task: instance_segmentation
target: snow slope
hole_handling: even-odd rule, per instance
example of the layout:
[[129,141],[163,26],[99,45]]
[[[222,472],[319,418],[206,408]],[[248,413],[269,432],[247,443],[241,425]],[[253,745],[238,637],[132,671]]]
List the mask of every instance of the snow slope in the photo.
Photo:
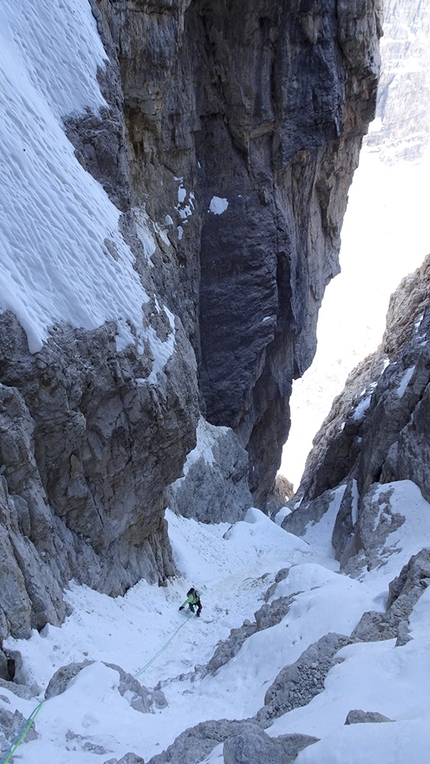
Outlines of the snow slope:
[[[181,731],[205,719],[237,719],[250,717],[263,705],[265,692],[283,666],[293,663],[308,646],[330,631],[350,634],[365,610],[384,610],[388,584],[430,533],[430,509],[414,484],[404,481],[393,485],[392,509],[407,517],[401,528],[389,536],[383,564],[356,580],[340,574],[329,550],[330,526],[326,517],[310,528],[302,540],[287,533],[256,509],[250,509],[244,522],[208,526],[167,512],[170,537],[180,575],[163,589],[141,581],[123,597],[114,599],[72,583],[66,597],[73,611],[61,628],[49,626],[28,641],[7,640],[7,649],[20,651],[24,662],[18,676],[35,692],[32,700],[19,699],[4,686],[0,692],[0,709],[17,709],[27,718],[44,696],[45,688],[55,670],[74,661],[95,660],[72,680],[65,692],[44,702],[35,723],[39,738],[19,746],[20,760],[25,764],[53,761],[63,764],[91,764],[98,749],[98,761],[106,762],[132,751],[147,760],[170,745]],[[319,737],[321,741],[300,752],[297,763],[345,762],[359,764],[375,759],[380,764],[409,761],[422,764],[429,744],[430,688],[427,680],[430,663],[428,640],[430,594],[427,590],[416,606],[411,619],[413,640],[399,648],[392,641],[351,645],[341,650],[342,661],[328,675],[323,692],[306,705],[282,716],[267,731],[271,736],[297,731]],[[279,624],[250,636],[236,656],[212,675],[201,678],[193,669],[208,662],[218,643],[263,605],[265,593],[281,568],[291,568],[288,577],[277,584],[268,602],[293,593],[295,597],[289,612]],[[160,683],[167,700],[167,707],[150,714],[138,713],[118,691],[119,674],[101,661],[117,664],[134,675],[156,658],[138,677],[149,688]],[[343,725],[348,711],[355,709],[378,711],[394,720],[392,724]],[[203,608],[201,619],[177,611],[192,583],[201,590]],[[222,746],[218,746],[204,761],[222,763]]]
[[87,108],[96,114],[104,103],[97,81],[97,67],[104,65],[105,56],[88,0],[38,0],[37,4],[31,0],[3,0],[0,7],[0,144],[1,148],[0,177],[1,200],[0,209],[0,310],[13,310],[26,332],[31,352],[39,351],[52,325],[60,321],[88,329],[98,328],[108,319],[118,322],[118,350],[134,340],[127,322],[131,321],[138,333],[142,331],[142,305],[148,297],[133,266],[133,255],[118,231],[119,212],[98,183],[81,167],[65,134],[62,120],[68,116],[83,114]]

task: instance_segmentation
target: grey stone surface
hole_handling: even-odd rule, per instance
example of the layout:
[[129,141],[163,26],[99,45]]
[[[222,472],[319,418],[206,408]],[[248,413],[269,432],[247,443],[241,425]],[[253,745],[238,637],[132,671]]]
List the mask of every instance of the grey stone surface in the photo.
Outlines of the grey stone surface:
[[[230,426],[249,459],[248,481],[255,505],[263,507],[275,476],[289,425],[288,403],[292,381],[308,367],[314,354],[316,319],[327,282],[337,273],[341,224],[362,138],[374,113],[378,70],[379,0],[349,3],[326,0],[297,5],[288,0],[246,2],[178,0],[90,0],[108,63],[97,73],[106,104],[99,114],[65,115],[65,127],[80,163],[100,182],[121,212],[119,227],[149,298],[142,308],[142,330],[161,342],[172,341],[173,351],[161,371],[156,371],[149,340],[143,349],[134,340],[120,353],[116,345],[118,327],[113,321],[93,331],[56,324],[41,351],[30,355],[24,331],[10,312],[0,315],[0,468],[2,472],[0,560],[7,584],[0,602],[0,637],[28,635],[30,629],[61,623],[66,613],[61,591],[71,578],[116,597],[142,577],[162,585],[175,571],[163,516],[166,488],[180,476],[187,454],[194,448],[197,422],[201,414],[214,425]],[[236,500],[245,508],[246,457],[227,440],[216,448],[221,474],[195,468],[196,501],[207,519],[213,507],[231,512]],[[214,196],[228,200],[224,214],[216,214],[210,203]],[[113,238],[103,242],[107,258],[118,257]]]
[[242,646],[249,637],[256,633],[258,629],[256,623],[249,623],[230,631],[228,638],[219,642],[213,655],[203,668],[199,669],[199,672],[203,677],[210,673],[214,675],[219,669],[237,655]]
[[345,725],[355,724],[362,723],[380,723],[391,722],[392,720],[386,716],[378,712],[373,711],[367,712],[357,709],[349,711],[349,712],[346,718]]
[[409,617],[415,604],[430,583],[430,549],[424,548],[417,554],[411,557],[409,561],[402,569],[398,577],[389,584],[389,595],[387,605],[387,611],[383,613],[371,611],[364,613],[356,627],[352,633],[351,637],[361,641],[375,641],[396,638],[396,645],[401,646],[410,640],[409,631]]
[[348,637],[334,633],[329,633],[307,648],[295,663],[282,669],[266,693],[264,706],[255,714],[255,719],[262,724],[270,724],[272,720],[295,708],[306,705],[318,694],[323,691],[325,677],[336,662],[336,653],[343,647],[353,641]]
[[225,742],[223,748],[224,764],[289,764],[295,760],[299,752],[309,745],[318,741],[315,737],[297,734],[293,735],[283,735],[273,739],[262,730],[243,731],[229,737]]
[[294,509],[299,497],[297,496],[290,501],[287,505],[292,511],[283,520],[281,527],[288,532],[300,537],[304,535],[309,524],[314,524],[318,522],[329,509],[333,498],[333,490],[327,490],[313,501],[308,501],[301,507]]
[[268,496],[266,507],[266,511],[269,517],[273,519],[280,509],[287,505],[288,501],[294,496],[294,486],[286,477],[278,473],[273,484]]
[[182,732],[166,750],[152,757],[146,764],[199,764],[218,745],[223,742],[230,736],[238,732],[252,734],[260,729],[254,721],[221,720],[212,720],[203,722]]
[[0,679],[0,688],[5,688],[19,697],[24,698],[27,700],[31,700],[34,696],[32,692],[26,685],[22,685],[15,682],[3,679]]
[[162,753],[151,758],[146,764],[199,764],[219,743],[224,743],[223,751],[224,761],[230,764],[287,764],[293,762],[300,750],[317,741],[317,738],[300,734],[282,735],[276,738],[269,737],[254,719],[240,721],[236,720],[224,720],[203,722],[187,730],[177,737],[173,744]]
[[390,299],[386,330],[381,345],[374,355],[367,358],[349,375],[344,391],[334,402],[332,409],[314,440],[315,447],[309,456],[301,485],[294,500],[301,498],[300,508],[283,524],[305,528],[307,514],[311,515],[327,491],[341,483],[346,485],[333,535],[333,543],[342,568],[351,573],[364,565],[372,567],[380,561],[385,540],[389,545],[389,534],[403,522],[401,515],[391,511],[388,495],[381,494],[375,502],[376,487],[381,483],[409,479],[417,484],[426,500],[430,499],[429,471],[430,445],[428,434],[430,430],[430,307],[430,255],[417,271],[404,278]]
[[279,583],[287,578],[289,574],[290,568],[283,568],[277,573],[275,577],[275,581],[269,587],[265,593],[264,598],[265,602],[268,602],[271,597],[275,594],[277,585]]
[[[135,3],[92,0],[92,6],[112,67],[119,67],[121,81],[109,71],[106,79],[107,99],[115,125],[115,104],[122,101],[126,128],[131,205],[144,204],[151,219],[160,223],[177,208],[170,235],[172,251],[154,253],[156,267],[164,259],[158,292],[182,322],[198,353],[204,415],[214,424],[231,426],[250,455],[253,500],[263,507],[277,469],[289,424],[288,401],[293,377],[300,375],[311,361],[315,348],[315,322],[326,283],[338,270],[339,233],[349,184],[357,161],[361,139],[374,112],[378,68],[379,2],[332,5],[329,1],[297,7],[289,0],[229,3],[211,0],[203,5],[183,0]],[[76,144],[89,170],[104,180],[99,166],[106,164],[118,184],[117,143],[109,136],[110,158],[106,163],[88,119]],[[221,216],[210,210],[213,196],[228,199],[228,207]],[[182,178],[186,197],[178,206],[178,178]]]
[[[13,712],[0,708],[0,755],[5,755],[11,744],[22,730],[23,726],[25,726],[26,718],[17,709]],[[34,722],[28,730],[23,741],[25,743],[38,739],[38,736]]]
[[197,446],[188,456],[184,468],[184,475],[172,484],[166,493],[170,509],[185,517],[192,517],[201,522],[210,523],[228,522],[232,523],[242,520],[247,510],[253,504],[248,482],[248,455],[230,428],[218,427],[209,424],[201,418],[197,430]]
[[128,752],[119,760],[115,758],[107,760],[104,764],[146,764],[143,758],[132,752]]
[[350,482],[343,497],[333,531],[332,541],[337,553],[336,555],[345,571],[353,573],[365,563],[369,570],[384,562],[385,546],[389,546],[389,535],[404,524],[404,516],[392,509],[390,501],[393,489],[388,488],[384,491],[379,490],[381,485],[375,483],[362,498],[358,509],[358,498],[356,484]]
[[115,327],[109,324],[92,333],[56,326],[48,343],[35,356],[29,353],[25,336],[12,314],[3,314],[0,319],[4,334],[0,349],[0,460],[2,467],[0,494],[0,565],[3,558],[2,616],[0,623],[2,636],[28,636],[30,627],[40,629],[48,622],[59,625],[66,613],[61,590],[71,578],[113,595],[120,594],[142,577],[161,583],[175,571],[163,515],[165,504],[163,489],[179,475],[187,452],[194,444],[198,409],[194,354],[179,330],[176,335],[178,350],[167,363],[171,374],[160,379],[158,389],[145,382],[152,365],[151,359],[137,354],[133,346],[118,354],[115,349]]
[[47,700],[64,692],[73,678],[79,674],[82,669],[90,665],[93,662],[88,660],[78,663],[74,662],[59,668],[51,678],[45,691],[44,699]]

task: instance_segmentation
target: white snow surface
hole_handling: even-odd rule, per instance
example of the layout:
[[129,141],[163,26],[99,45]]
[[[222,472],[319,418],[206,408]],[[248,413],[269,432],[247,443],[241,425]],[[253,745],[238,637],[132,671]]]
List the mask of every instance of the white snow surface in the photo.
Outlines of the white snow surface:
[[[134,257],[118,231],[119,213],[102,188],[79,164],[64,131],[63,118],[84,114],[88,109],[97,114],[104,103],[97,81],[97,68],[104,66],[105,56],[88,0],[19,0],[3,0],[0,7],[0,73],[2,84],[0,95],[0,141],[2,157],[0,164],[0,282],[0,311],[8,309],[15,313],[27,334],[30,352],[39,351],[53,325],[61,321],[76,327],[95,329],[111,319],[118,323],[118,349],[135,340],[129,322],[135,327],[139,347],[142,351],[142,305],[148,297],[133,266]],[[143,219],[140,235],[151,255],[151,236],[145,235]]]
[[212,214],[219,215],[223,214],[227,209],[229,204],[227,199],[222,197],[214,196],[211,200],[209,207],[209,210]]
[[399,398],[402,398],[405,392],[411,378],[415,369],[415,366],[413,366],[406,370],[406,371],[397,390],[397,395],[398,393]]
[[[338,572],[329,541],[341,493],[340,489],[323,520],[309,527],[303,540],[286,532],[253,507],[241,523],[206,525],[166,512],[169,534],[179,575],[164,588],[141,581],[124,596],[113,599],[72,582],[65,595],[72,611],[61,628],[48,625],[40,634],[36,630],[28,641],[9,638],[4,647],[21,652],[23,663],[19,676],[35,692],[32,700],[20,699],[5,687],[1,688],[0,709],[18,710],[27,718],[42,699],[47,685],[55,670],[74,661],[94,660],[72,680],[64,692],[44,702],[35,723],[39,738],[19,746],[21,764],[41,764],[50,760],[60,764],[93,764],[95,746],[100,746],[97,760],[103,763],[132,751],[147,760],[167,747],[185,729],[207,719],[238,719],[250,717],[263,705],[265,692],[283,667],[296,661],[307,647],[328,632],[350,633],[366,610],[384,610],[388,583],[430,535],[430,507],[413,483],[405,481],[380,487],[391,495],[390,506],[406,518],[402,526],[388,537],[382,565],[356,580]],[[400,648],[393,641],[354,644],[341,650],[342,662],[329,671],[324,690],[307,705],[277,718],[267,732],[273,737],[293,731],[317,736],[321,740],[299,754],[297,764],[317,764],[333,762],[393,764],[425,764],[430,739],[430,647],[427,639],[430,626],[430,591],[425,591],[410,619],[412,640]],[[277,625],[252,635],[234,658],[213,675],[191,677],[195,667],[207,663],[219,642],[263,605],[265,593],[281,568],[289,568],[289,575],[277,584],[269,602],[293,593],[294,600],[287,616]],[[149,714],[138,713],[118,691],[119,673],[102,662],[117,664],[134,676],[142,670],[138,680],[151,689],[160,681],[168,706]],[[356,708],[386,714],[393,723],[343,725],[349,711]],[[203,608],[201,619],[178,610],[192,584],[201,592]],[[206,763],[223,762],[221,745],[205,758]]]

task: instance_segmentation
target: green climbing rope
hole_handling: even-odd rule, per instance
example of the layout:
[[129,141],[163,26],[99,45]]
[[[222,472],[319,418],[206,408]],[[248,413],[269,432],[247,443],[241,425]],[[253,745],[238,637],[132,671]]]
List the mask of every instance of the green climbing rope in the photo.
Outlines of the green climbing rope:
[[[27,733],[34,722],[44,702],[41,702],[34,710],[22,726],[14,740],[11,744],[8,749],[0,760],[0,764],[7,764],[19,746],[23,741]],[[136,678],[142,674],[166,649],[180,630],[192,616],[190,615],[175,631],[166,643],[153,657],[148,663],[135,674]]]
[[24,723],[13,742],[11,744],[1,760],[0,759],[0,764],[7,764],[12,756],[15,752],[24,739],[26,735],[33,723],[43,704],[42,701],[33,711],[32,713]]
[[134,675],[136,678],[142,674],[165,650],[171,642],[182,627],[189,621],[192,616],[190,615],[176,630],[166,643],[156,654],[149,662]]

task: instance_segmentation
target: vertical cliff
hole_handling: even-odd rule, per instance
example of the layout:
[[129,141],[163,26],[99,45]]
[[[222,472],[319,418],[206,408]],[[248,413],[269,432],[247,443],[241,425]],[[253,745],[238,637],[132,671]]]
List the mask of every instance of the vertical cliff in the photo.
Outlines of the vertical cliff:
[[[19,152],[20,183],[11,171],[2,178],[4,195],[32,188],[28,174],[39,163],[44,185],[22,205],[22,216],[3,222],[7,284],[14,288],[2,291],[0,310],[2,568],[8,570],[0,633],[25,633],[64,616],[60,588],[73,576],[114,595],[144,576],[161,582],[175,570],[164,531],[165,488],[181,477],[186,457],[195,448],[197,424],[203,414],[212,435],[212,455],[229,452],[213,484],[214,517],[221,519],[227,483],[234,482],[234,503],[244,506],[250,494],[243,483],[249,459],[249,484],[255,503],[263,507],[289,429],[289,401],[292,379],[302,374],[315,354],[315,322],[327,282],[337,273],[340,228],[363,135],[373,117],[378,73],[379,0],[91,0],[92,20],[84,0],[78,0],[79,18],[63,7],[37,9],[52,26],[51,50],[63,48],[58,74],[48,59],[34,7],[17,12],[7,3],[2,12],[10,35],[7,62],[27,64],[31,86],[43,102],[43,121],[32,103],[25,116],[33,126]],[[23,123],[18,80],[10,91],[6,140],[16,140]],[[83,56],[91,59],[91,45],[98,49],[98,94],[84,81]],[[200,464],[186,472],[211,492],[211,463]],[[23,593],[23,614],[17,617],[17,589]],[[69,67],[65,48],[76,46],[75,58]],[[48,195],[55,189],[55,205],[47,209]],[[182,484],[176,503],[187,504]],[[15,163],[21,143],[7,154]],[[96,289],[86,293],[97,273]],[[22,308],[30,300],[33,313]]]
[[274,477],[289,427],[288,403],[292,379],[301,375],[313,359],[317,315],[326,284],[338,272],[339,235],[352,174],[357,163],[361,139],[374,112],[378,66],[379,7],[377,3],[234,2],[102,2],[92,3],[109,52],[120,71],[130,168],[132,205],[144,204],[150,217],[160,222],[177,206],[171,237],[174,243],[174,258],[163,297],[185,323],[197,354],[203,413],[212,424],[231,426],[250,455],[250,485],[256,503],[262,506]]

